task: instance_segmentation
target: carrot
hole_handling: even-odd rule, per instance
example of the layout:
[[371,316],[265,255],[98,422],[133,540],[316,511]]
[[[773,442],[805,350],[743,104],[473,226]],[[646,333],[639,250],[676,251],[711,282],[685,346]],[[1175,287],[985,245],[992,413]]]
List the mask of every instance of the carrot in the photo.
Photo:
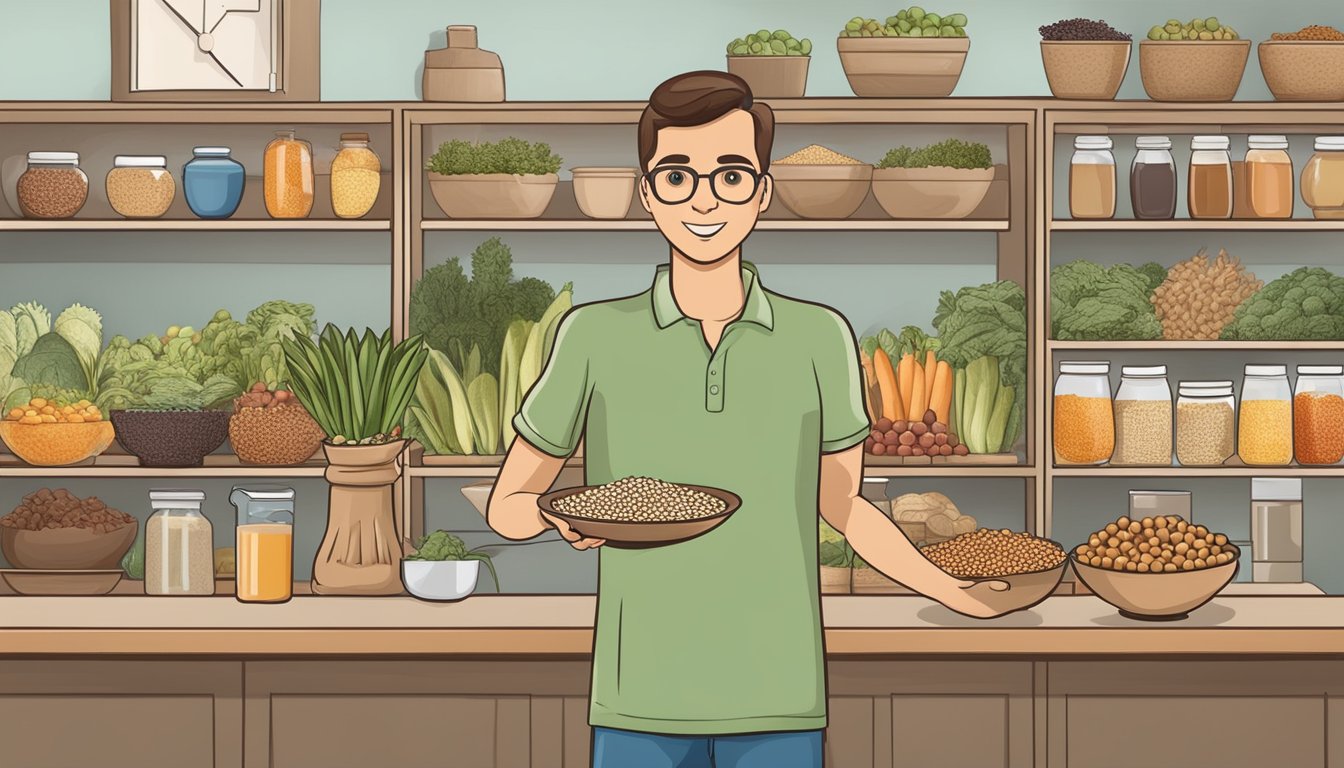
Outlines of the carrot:
[[937,421],[947,425],[951,405],[953,377],[950,365],[945,361],[938,361],[936,364],[929,407],[935,411]]
[[913,388],[910,407],[907,411],[907,418],[913,421],[922,419],[927,408],[928,394],[925,389],[925,377],[923,367],[917,362],[912,361],[913,373]]
[[899,418],[905,418],[911,411],[915,360],[912,354],[906,354],[901,358],[898,378],[900,398],[903,404],[903,415]]
[[864,372],[864,384],[863,391],[865,404],[871,423],[875,423],[881,416],[880,408],[881,404],[880,397],[874,400],[873,393],[878,391],[872,356],[861,350],[861,366]]
[[933,350],[927,350],[926,357],[923,368],[925,375],[925,388],[926,398],[928,402],[932,403],[934,389],[933,387],[936,369],[936,357]]
[[881,395],[881,412],[885,417],[894,419],[902,417],[893,415],[901,412],[899,393],[896,376],[889,357],[882,348],[878,348],[873,354],[874,370]]

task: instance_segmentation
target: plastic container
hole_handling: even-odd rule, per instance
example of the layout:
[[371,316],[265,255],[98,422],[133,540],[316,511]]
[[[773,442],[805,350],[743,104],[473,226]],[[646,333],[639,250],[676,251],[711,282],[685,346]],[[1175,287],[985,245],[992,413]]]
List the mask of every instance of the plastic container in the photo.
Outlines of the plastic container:
[[1344,366],[1336,365],[1308,366],[1297,366],[1297,378],[1293,403],[1293,434],[1296,462],[1306,465],[1332,465],[1344,462]]
[[1238,454],[1245,464],[1259,466],[1287,466],[1293,460],[1293,436],[1292,393],[1284,366],[1280,365],[1245,365],[1238,425]]
[[333,210],[337,217],[348,219],[361,218],[369,212],[377,200],[381,183],[381,161],[369,146],[369,137],[367,133],[343,133],[340,137],[340,148],[333,161],[331,168],[331,189]]
[[268,487],[251,488],[234,487],[229,499],[237,509],[236,548],[236,598],[242,602],[281,603],[291,599],[293,579],[293,534],[295,493],[292,488]]
[[120,215],[126,218],[159,218],[167,212],[176,195],[176,182],[166,167],[166,158],[162,156],[135,156],[119,155],[114,158],[114,166],[108,173],[105,180],[106,194],[111,207]]
[[1110,459],[1115,445],[1115,425],[1109,377],[1110,366],[1108,362],[1062,362],[1055,384],[1053,402],[1053,444],[1056,465],[1096,465],[1105,463]]
[[1284,135],[1262,136],[1252,135],[1248,141],[1249,148],[1245,158],[1245,172],[1246,182],[1249,186],[1249,197],[1252,215],[1257,218],[1274,219],[1292,218],[1294,199],[1292,161],[1288,153],[1289,142]]
[[1114,400],[1115,424],[1115,447],[1111,464],[1130,466],[1170,466],[1172,454],[1172,393],[1166,377],[1166,366],[1126,366],[1122,368],[1122,378]]
[[1111,219],[1115,213],[1117,192],[1116,165],[1112,150],[1114,144],[1108,136],[1078,136],[1074,142],[1075,150],[1070,163],[1069,188],[1071,217],[1077,219]]
[[145,591],[151,595],[212,595],[214,590],[213,529],[200,510],[206,494],[198,490],[151,490],[150,498],[153,511],[146,524],[145,549]]
[[1229,152],[1230,142],[1227,136],[1194,136],[1191,143],[1191,155],[1188,180],[1188,209],[1190,217],[1196,219],[1230,219],[1233,212],[1233,175],[1231,158]]
[[20,211],[25,218],[60,219],[73,217],[81,210],[87,199],[89,183],[88,178],[79,166],[79,154],[72,152],[28,152],[27,157],[27,167],[17,180],[16,191]]
[[1315,138],[1315,153],[1302,170],[1300,182],[1301,195],[1304,202],[1312,208],[1314,217],[1318,219],[1344,219],[1344,136],[1323,136]]
[[1235,452],[1236,406],[1232,381],[1192,381],[1179,383],[1176,410],[1175,448],[1177,461],[1183,466],[1222,466]]
[[235,213],[241,201],[244,190],[245,178],[244,166],[232,158],[228,147],[195,147],[193,151],[193,159],[183,167],[183,191],[188,206],[196,216],[206,219],[221,219],[230,217]]
[[305,218],[310,214],[314,199],[314,175],[311,145],[306,141],[298,139],[294,130],[276,131],[276,137],[265,147],[263,169],[263,190],[266,210],[273,219],[294,219]]
[[1164,136],[1143,136],[1136,139],[1137,153],[1131,168],[1130,187],[1132,209],[1135,219],[1152,220],[1173,219],[1175,214],[1177,197],[1177,174],[1174,160],[1171,153],[1171,140]]

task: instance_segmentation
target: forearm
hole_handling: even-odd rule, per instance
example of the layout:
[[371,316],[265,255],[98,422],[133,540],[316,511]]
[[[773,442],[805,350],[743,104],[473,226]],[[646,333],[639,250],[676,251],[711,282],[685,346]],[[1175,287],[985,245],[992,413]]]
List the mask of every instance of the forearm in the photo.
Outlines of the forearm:
[[857,555],[870,566],[892,579],[919,593],[940,601],[960,589],[958,580],[948,575],[923,556],[897,525],[877,508],[860,496],[851,499],[844,534]]
[[509,449],[493,488],[487,507],[487,523],[498,535],[511,540],[523,540],[535,537],[553,527],[542,517],[538,504],[539,497],[551,487],[563,466],[564,459],[546,454],[518,437]]
[[534,538],[550,528],[542,517],[537,503],[541,494],[520,490],[502,496],[497,489],[491,499],[488,507],[487,522],[494,531],[502,537],[511,540],[522,540]]

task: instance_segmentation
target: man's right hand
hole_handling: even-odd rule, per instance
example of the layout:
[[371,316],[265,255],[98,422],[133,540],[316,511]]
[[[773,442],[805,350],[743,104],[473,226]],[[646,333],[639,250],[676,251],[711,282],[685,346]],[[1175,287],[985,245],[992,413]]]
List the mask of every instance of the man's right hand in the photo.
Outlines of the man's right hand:
[[601,539],[585,537],[573,530],[567,522],[544,511],[540,511],[541,518],[559,532],[560,536],[576,550],[583,551],[599,547],[606,543],[605,539]]

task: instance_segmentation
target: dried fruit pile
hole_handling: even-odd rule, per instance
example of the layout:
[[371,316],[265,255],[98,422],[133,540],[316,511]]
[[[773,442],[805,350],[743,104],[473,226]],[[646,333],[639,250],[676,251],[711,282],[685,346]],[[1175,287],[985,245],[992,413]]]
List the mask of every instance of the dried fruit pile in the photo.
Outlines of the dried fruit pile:
[[0,526],[22,530],[34,531],[48,529],[76,528],[90,530],[95,533],[107,533],[135,523],[135,518],[108,506],[96,497],[80,498],[63,489],[54,490],[42,488],[22,498],[19,506],[0,519]]

